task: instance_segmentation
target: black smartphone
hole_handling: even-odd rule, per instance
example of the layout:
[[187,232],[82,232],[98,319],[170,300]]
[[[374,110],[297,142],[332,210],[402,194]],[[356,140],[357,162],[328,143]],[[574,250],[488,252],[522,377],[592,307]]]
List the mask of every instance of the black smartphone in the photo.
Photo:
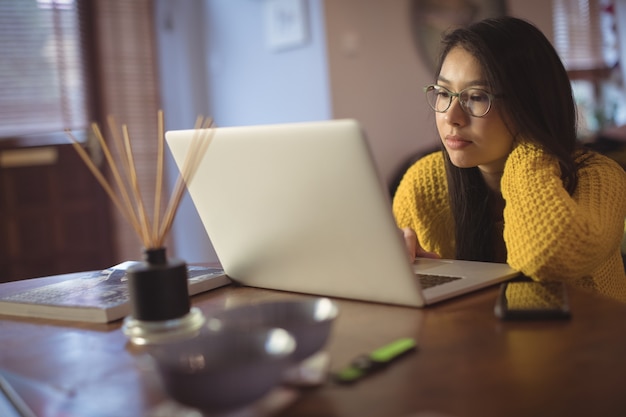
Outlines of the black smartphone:
[[496,316],[503,320],[562,319],[567,319],[571,317],[569,302],[566,289],[563,283],[554,281],[546,282],[523,281],[521,282],[508,282],[501,285],[499,293],[494,310]]

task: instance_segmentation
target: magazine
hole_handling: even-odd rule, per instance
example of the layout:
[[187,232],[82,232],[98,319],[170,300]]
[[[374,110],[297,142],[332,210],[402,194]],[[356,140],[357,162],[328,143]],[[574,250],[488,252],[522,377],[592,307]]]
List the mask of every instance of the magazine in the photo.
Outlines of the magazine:
[[[0,294],[0,314],[17,316],[102,323],[106,323],[123,318],[129,314],[131,309],[126,281],[126,270],[131,266],[140,262],[128,261],[101,271],[91,271],[75,274],[75,278],[22,291],[5,296]],[[231,282],[222,269],[198,266],[187,266],[188,272],[188,287],[190,296],[223,286],[227,285]]]

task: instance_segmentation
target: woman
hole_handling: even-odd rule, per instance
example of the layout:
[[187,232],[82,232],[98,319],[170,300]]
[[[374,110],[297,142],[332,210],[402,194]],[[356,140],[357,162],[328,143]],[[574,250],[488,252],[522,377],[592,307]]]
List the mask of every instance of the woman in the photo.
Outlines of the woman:
[[435,112],[437,128],[444,150],[422,158],[407,171],[394,197],[393,208],[398,226],[403,230],[410,256],[438,257],[485,261],[505,262],[535,280],[562,280],[626,302],[626,278],[620,252],[620,246],[626,213],[626,173],[618,164],[601,155],[580,149],[576,137],[576,111],[568,76],[554,48],[536,27],[520,19],[505,17],[485,20],[466,28],[456,30],[445,36],[435,84],[425,88],[427,100]]

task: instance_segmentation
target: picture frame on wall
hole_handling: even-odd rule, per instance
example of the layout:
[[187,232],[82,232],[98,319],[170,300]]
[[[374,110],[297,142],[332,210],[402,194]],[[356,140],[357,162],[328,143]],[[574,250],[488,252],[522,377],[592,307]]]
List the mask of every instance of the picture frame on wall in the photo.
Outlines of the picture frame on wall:
[[308,40],[308,21],[307,4],[306,0],[264,0],[263,4],[264,12],[265,36],[267,47],[274,52],[295,48],[305,45]]

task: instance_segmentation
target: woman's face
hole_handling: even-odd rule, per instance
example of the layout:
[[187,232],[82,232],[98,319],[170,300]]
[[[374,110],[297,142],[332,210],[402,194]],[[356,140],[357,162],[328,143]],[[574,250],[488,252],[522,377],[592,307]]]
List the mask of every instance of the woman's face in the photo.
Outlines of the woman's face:
[[[447,111],[442,113],[436,113],[436,124],[442,142],[449,154],[451,162],[456,166],[462,168],[478,167],[484,175],[502,173],[508,154],[512,151],[513,137],[506,126],[498,108],[498,100],[494,100],[488,113],[482,117],[473,117],[466,113],[462,108],[456,96]],[[488,91],[479,63],[471,54],[461,47],[454,47],[447,55],[442,66],[437,83],[453,92],[458,92],[469,87],[480,88],[494,94],[499,92]]]

